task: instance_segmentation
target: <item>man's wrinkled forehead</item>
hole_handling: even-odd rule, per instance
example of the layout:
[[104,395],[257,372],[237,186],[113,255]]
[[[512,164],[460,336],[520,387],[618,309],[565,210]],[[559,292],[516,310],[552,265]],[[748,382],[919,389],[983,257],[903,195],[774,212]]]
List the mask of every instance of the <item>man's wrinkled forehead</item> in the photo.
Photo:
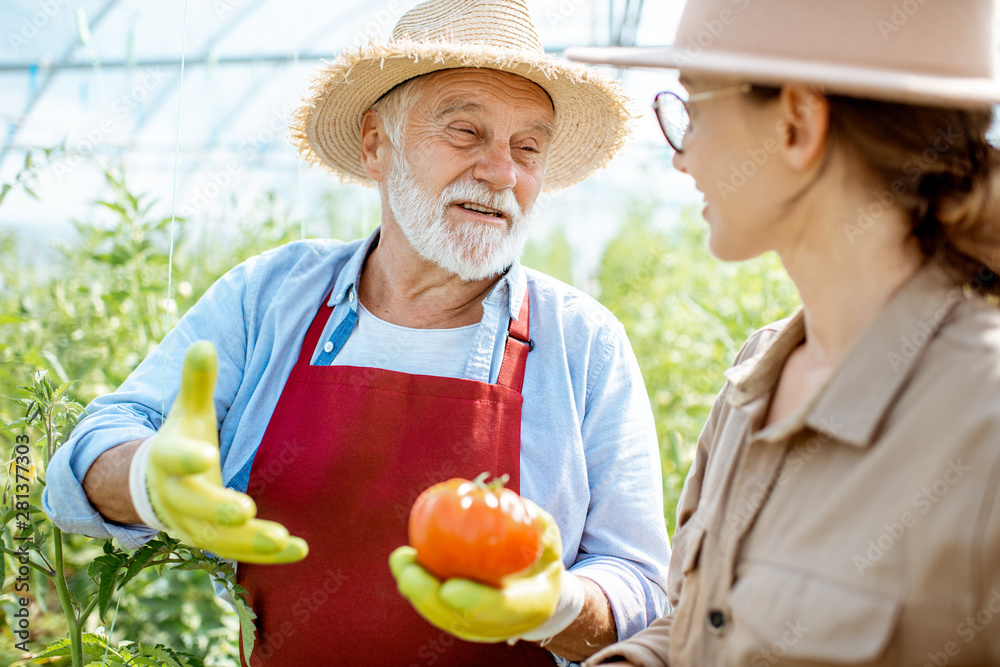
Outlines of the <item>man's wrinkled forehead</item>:
[[433,105],[431,111],[436,117],[460,111],[484,111],[491,97],[497,97],[509,103],[528,108],[533,105],[546,112],[550,119],[554,116],[554,106],[548,92],[538,84],[517,74],[484,68],[458,68],[439,71],[420,76],[416,81],[418,95]]

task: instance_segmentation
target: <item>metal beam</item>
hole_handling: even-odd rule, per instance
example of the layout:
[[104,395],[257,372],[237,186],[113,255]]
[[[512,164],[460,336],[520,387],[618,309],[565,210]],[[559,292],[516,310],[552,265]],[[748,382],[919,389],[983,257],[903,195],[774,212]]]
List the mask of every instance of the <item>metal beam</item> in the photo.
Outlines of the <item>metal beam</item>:
[[[293,55],[285,54],[272,54],[246,55],[214,58],[204,57],[193,59],[185,59],[185,66],[268,64],[281,65],[307,61],[332,60],[336,54],[329,52],[319,52],[315,53],[300,53],[297,58]],[[56,63],[35,62],[26,64],[22,63],[0,63],[0,73],[26,73],[37,67],[40,73],[76,70],[93,70],[93,64],[88,62]],[[174,67],[179,65],[179,59],[154,59],[134,61],[121,60],[123,61],[101,62],[101,70],[132,69],[155,67]],[[546,49],[546,53],[560,56],[567,47]]]
[[[74,38],[64,52],[55,67],[46,70],[47,76],[34,92],[22,112],[23,116],[27,117],[45,92],[52,83],[59,67],[70,62],[70,58],[77,44],[76,38]],[[109,0],[90,24],[91,31],[105,19],[121,0]],[[7,146],[13,142],[21,128],[21,124],[15,124],[11,129],[3,147],[0,147],[0,168],[8,152]],[[93,63],[88,63],[84,66],[89,69],[93,67]]]

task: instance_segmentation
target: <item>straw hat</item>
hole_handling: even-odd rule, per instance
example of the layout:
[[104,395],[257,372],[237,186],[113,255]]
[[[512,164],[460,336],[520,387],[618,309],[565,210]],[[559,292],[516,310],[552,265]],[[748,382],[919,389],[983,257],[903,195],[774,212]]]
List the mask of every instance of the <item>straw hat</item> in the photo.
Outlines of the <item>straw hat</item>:
[[552,99],[555,111],[555,131],[547,163],[543,189],[551,190],[569,186],[604,166],[625,142],[629,116],[625,97],[615,82],[587,68],[546,56],[524,0],[428,0],[402,15],[387,43],[373,41],[356,52],[341,52],[334,62],[318,72],[304,105],[294,114],[291,124],[292,138],[305,159],[327,168],[342,179],[374,186],[361,165],[361,121],[363,113],[392,87],[414,77],[449,68],[485,68],[517,74],[541,86]]
[[691,74],[728,75],[748,82],[769,85],[796,82],[818,85],[830,93],[915,104],[957,107],[978,107],[1000,102],[1000,82],[994,79],[994,0],[751,0],[688,0],[672,47],[632,48],[574,48],[566,51],[567,58],[591,63],[680,69]]

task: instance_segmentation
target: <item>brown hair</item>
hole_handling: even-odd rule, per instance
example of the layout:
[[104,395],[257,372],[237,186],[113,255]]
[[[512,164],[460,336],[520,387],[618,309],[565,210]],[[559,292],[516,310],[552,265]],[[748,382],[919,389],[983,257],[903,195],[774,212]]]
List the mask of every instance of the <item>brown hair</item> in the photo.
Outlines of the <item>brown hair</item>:
[[[968,110],[919,106],[829,95],[831,141],[852,151],[893,197],[893,201],[911,214],[913,235],[928,258],[941,264],[957,282],[980,294],[1000,296],[1000,180],[1000,151],[989,143],[988,135],[993,119],[992,109]],[[781,90],[755,86],[752,95],[760,100],[773,99]]]

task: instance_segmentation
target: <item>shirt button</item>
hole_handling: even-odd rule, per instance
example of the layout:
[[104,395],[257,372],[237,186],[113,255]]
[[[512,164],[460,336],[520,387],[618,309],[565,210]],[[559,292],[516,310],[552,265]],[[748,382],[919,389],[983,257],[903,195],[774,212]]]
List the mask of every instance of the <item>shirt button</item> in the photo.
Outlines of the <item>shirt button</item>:
[[329,341],[325,343],[324,348],[324,352],[328,353],[332,352],[333,348],[333,343]]
[[353,303],[355,298],[354,291],[350,290],[348,294],[348,298],[349,302]]
[[714,634],[720,635],[725,633],[727,626],[726,618],[723,612],[718,610],[712,610],[708,612],[708,619],[707,617],[710,632]]

